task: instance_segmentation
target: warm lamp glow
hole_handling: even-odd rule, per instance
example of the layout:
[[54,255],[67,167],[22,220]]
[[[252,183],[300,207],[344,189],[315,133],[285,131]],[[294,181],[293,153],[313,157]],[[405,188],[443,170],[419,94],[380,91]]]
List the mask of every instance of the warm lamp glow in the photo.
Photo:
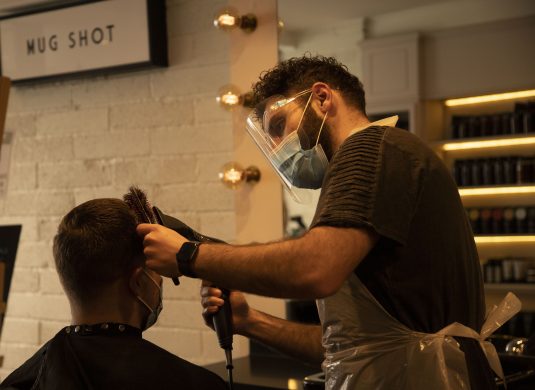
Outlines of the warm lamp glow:
[[241,104],[241,94],[239,89],[235,85],[229,84],[220,88],[217,95],[216,100],[222,107],[228,110],[231,110],[237,106]]
[[535,193],[535,186],[511,186],[509,187],[488,187],[466,188],[460,188],[459,191],[460,196],[492,195],[513,194],[524,194]]
[[221,106],[227,110],[231,110],[238,106],[242,105],[246,107],[250,108],[252,103],[252,93],[250,92],[242,94],[238,87],[231,84],[227,84],[220,88],[217,93],[216,100]]
[[483,103],[506,100],[531,97],[535,97],[535,90],[524,90],[526,91],[521,91],[504,93],[487,95],[454,99],[450,99],[445,101],[445,105],[450,107],[455,106],[475,104],[479,103]]
[[252,183],[258,182],[260,179],[260,172],[257,167],[251,166],[245,169],[239,164],[235,162],[229,162],[222,167],[219,173],[219,178],[224,185],[229,188],[234,189],[238,188],[243,182]]
[[239,28],[246,32],[251,32],[255,30],[257,25],[257,19],[255,15],[251,14],[241,15],[234,9],[230,7],[228,7],[218,12],[214,18],[213,23],[215,27],[225,31],[231,30],[235,28]]
[[457,142],[447,143],[442,146],[442,149],[446,151],[464,150],[473,149],[489,148],[509,146],[513,146],[535,144],[535,137],[517,137],[519,138],[500,139],[473,141]]
[[227,106],[234,106],[240,103],[240,97],[230,92],[228,92],[226,93],[220,97],[221,103]]
[[228,28],[232,28],[236,26],[238,22],[238,17],[235,16],[227,13],[225,14],[219,15],[216,22],[215,22],[217,26],[223,29]]
[[521,235],[517,236],[476,236],[474,239],[477,244],[494,243],[530,243],[535,242],[535,235]]

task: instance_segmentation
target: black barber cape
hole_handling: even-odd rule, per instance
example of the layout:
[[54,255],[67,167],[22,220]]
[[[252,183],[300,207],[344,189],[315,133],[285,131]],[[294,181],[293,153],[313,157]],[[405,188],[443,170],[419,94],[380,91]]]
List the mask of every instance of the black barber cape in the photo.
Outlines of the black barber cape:
[[63,329],[27,361],[4,380],[0,386],[1,389],[56,389],[60,390],[79,389],[97,390],[104,389],[124,390],[145,389],[227,389],[223,380],[212,372],[188,362],[143,339],[139,329],[127,325],[117,324],[101,324],[90,326],[70,326]]

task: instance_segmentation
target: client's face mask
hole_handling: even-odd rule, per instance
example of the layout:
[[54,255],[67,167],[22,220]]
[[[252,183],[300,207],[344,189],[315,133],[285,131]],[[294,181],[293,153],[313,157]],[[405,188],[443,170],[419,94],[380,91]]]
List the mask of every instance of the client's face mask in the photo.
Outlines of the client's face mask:
[[315,144],[311,149],[303,149],[299,136],[300,131],[310,134],[312,129],[300,129],[312,96],[312,94],[308,100],[296,130],[291,133],[274,149],[273,153],[279,163],[278,168],[281,173],[296,187],[308,189],[320,189],[328,166],[328,160],[322,146],[319,142],[320,137],[327,115],[325,114],[320,127]]
[[159,291],[159,303],[155,309],[151,308],[139,295],[137,298],[150,312],[150,313],[142,326],[142,331],[146,330],[156,323],[157,319],[163,308],[163,286],[157,283],[149,274],[146,270],[142,270],[145,274],[155,285]]

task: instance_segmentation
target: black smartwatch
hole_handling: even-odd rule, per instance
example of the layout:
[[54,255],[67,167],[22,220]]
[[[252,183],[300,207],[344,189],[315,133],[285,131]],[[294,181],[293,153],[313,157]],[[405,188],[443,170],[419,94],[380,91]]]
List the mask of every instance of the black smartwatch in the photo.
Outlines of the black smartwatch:
[[187,241],[182,244],[180,249],[176,255],[176,259],[179,271],[182,275],[193,278],[197,278],[197,276],[193,270],[193,265],[197,256],[199,247],[202,243],[195,241]]

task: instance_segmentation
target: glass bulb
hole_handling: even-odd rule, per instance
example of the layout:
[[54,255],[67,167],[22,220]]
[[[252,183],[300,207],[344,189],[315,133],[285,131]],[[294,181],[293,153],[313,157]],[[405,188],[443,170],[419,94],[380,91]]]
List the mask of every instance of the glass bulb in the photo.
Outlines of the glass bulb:
[[220,88],[217,95],[216,100],[222,107],[228,110],[231,110],[242,103],[242,100],[240,90],[234,85],[229,84]]
[[230,30],[240,25],[240,17],[238,13],[235,9],[231,8],[225,8],[216,14],[213,21],[215,27],[224,30]]
[[243,167],[239,164],[235,162],[231,162],[224,165],[221,169],[219,174],[219,178],[226,187],[233,189],[239,187],[244,180],[244,171]]

